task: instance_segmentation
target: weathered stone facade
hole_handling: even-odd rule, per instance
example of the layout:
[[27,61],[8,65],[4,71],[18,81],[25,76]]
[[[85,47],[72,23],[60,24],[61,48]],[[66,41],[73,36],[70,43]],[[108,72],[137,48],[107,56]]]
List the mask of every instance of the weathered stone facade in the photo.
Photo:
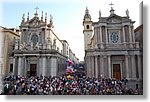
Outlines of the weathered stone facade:
[[[89,40],[84,42],[86,47],[85,48],[85,62],[86,72],[88,77],[97,77],[99,76],[107,78],[112,78],[121,79],[125,78],[129,80],[143,80],[143,62],[142,64],[143,58],[143,49],[140,42],[139,43],[136,39],[134,31],[134,21],[130,20],[129,13],[128,9],[126,12],[126,16],[124,17],[119,16],[114,13],[114,10],[111,6],[110,15],[111,16],[105,17],[101,17],[101,12],[99,12],[99,20],[98,22],[94,22],[91,20],[91,16],[84,16],[83,27],[84,25],[84,37],[88,37],[88,33],[90,37],[91,35],[90,42],[89,41]],[[85,14],[85,15],[89,14],[89,12],[87,8]],[[92,35],[93,31],[95,33]],[[90,39],[88,38],[83,38],[86,39]],[[93,27],[93,29],[89,29]],[[86,19],[89,18],[88,20]]]
[[31,19],[29,19],[29,12],[28,15],[27,20],[26,22],[23,14],[21,25],[20,24],[21,38],[15,41],[15,48],[13,52],[15,54],[14,55],[13,59],[10,59],[10,63],[14,64],[13,65],[13,74],[16,75],[29,75],[29,76],[34,75],[41,76],[39,75],[48,76],[53,76],[60,75],[65,73],[66,64],[65,63],[67,57],[64,55],[63,54],[63,44],[59,38],[57,37],[53,31],[53,23],[52,16],[50,17],[50,21],[51,22],[47,23],[47,14],[46,12],[45,19],[44,21],[43,18],[43,11],[42,14],[41,19],[39,19],[37,11],[36,10],[35,16]]

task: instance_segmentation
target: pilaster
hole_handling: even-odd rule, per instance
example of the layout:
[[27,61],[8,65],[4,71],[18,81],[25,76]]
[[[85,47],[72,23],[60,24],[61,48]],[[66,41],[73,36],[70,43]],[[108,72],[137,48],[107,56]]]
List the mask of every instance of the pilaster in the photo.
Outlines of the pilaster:
[[47,74],[50,75],[51,75],[51,59],[48,55],[47,62]]
[[106,44],[108,44],[108,36],[107,27],[105,25],[105,30],[106,40]]
[[99,30],[100,28],[100,48],[103,49],[104,48],[102,40],[102,27],[100,26]]
[[136,74],[135,61],[135,55],[131,55],[131,59],[132,67],[132,79],[134,80],[138,79],[136,78]]
[[16,64],[17,58],[18,57],[14,56],[13,61],[13,74],[16,75],[17,75],[17,68]]
[[128,57],[130,56],[126,55],[125,56],[125,63],[126,75],[126,79],[129,79],[129,61]]
[[91,66],[92,64],[91,70],[92,74],[91,72],[93,78],[95,76],[94,73],[94,56],[91,56]]
[[95,56],[95,77],[98,78],[98,65],[97,56]]
[[42,63],[43,61],[42,66],[42,75],[45,76],[46,76],[46,57],[44,55],[42,58]]
[[132,35],[131,31],[131,27],[129,25],[129,36],[130,48],[133,48]]
[[139,55],[137,56],[138,62],[138,71],[139,79],[142,79],[143,78],[142,71],[141,59],[141,55]]
[[108,68],[109,78],[111,78],[111,57],[112,56],[108,55]]
[[51,74],[52,76],[56,76],[57,72],[57,58],[56,57],[52,57],[51,60]]
[[104,77],[104,70],[103,66],[104,64],[104,60],[103,56],[100,56],[100,75]]
[[123,41],[124,46],[126,46],[126,42],[125,35],[125,30],[123,29],[125,29],[123,25],[122,29]]
[[23,75],[22,70],[23,70],[22,65],[22,58],[23,57],[19,56],[18,61],[18,75],[22,75],[21,76]]

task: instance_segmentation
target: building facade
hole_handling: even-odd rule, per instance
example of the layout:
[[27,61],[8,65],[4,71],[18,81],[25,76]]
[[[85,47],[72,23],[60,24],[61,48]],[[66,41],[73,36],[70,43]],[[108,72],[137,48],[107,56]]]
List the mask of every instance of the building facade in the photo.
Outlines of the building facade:
[[63,46],[63,53],[68,59],[69,57],[69,45],[67,41],[66,40],[62,40]]
[[0,62],[1,72],[1,76],[5,76],[9,74],[11,71],[12,73],[12,65],[9,64],[9,59],[11,59],[13,54],[12,51],[14,48],[14,46],[15,40],[19,38],[20,36],[19,30],[17,29],[12,28],[0,27],[1,31],[0,29],[0,37],[1,35],[0,42]]
[[121,79],[125,78],[129,80],[143,80],[143,62],[142,64],[143,58],[143,50],[142,43],[139,42],[135,36],[134,29],[134,22],[136,21],[132,21],[129,16],[129,12],[127,9],[126,14],[126,16],[122,17],[118,15],[115,14],[113,7],[111,7],[110,14],[108,17],[103,17],[101,16],[101,12],[99,12],[99,18],[98,22],[93,22],[89,13],[89,11],[86,7],[83,23],[84,28],[83,32],[85,41],[84,40],[85,48],[85,63],[86,73],[88,77],[101,77],[110,78]]
[[38,16],[37,10],[33,18],[29,19],[29,12],[26,21],[24,16],[23,14],[22,21],[20,27],[21,36],[20,39],[16,39],[15,43],[15,47],[13,51],[14,56],[13,59],[10,59],[10,64],[14,65],[13,66],[13,74],[16,75],[25,75],[34,76],[34,75],[41,76],[39,75],[46,76],[53,76],[60,75],[64,74],[67,66],[66,63],[67,57],[66,52],[67,54],[67,50],[65,50],[63,41],[59,39],[56,35],[53,30],[53,19],[51,15],[50,18],[50,22],[47,22],[47,12],[45,15],[45,20],[43,17],[43,13],[42,11],[41,20]]

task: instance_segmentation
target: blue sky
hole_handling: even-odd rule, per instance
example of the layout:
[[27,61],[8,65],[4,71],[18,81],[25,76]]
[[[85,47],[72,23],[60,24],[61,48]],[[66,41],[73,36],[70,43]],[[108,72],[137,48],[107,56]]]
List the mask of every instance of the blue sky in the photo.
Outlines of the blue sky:
[[46,11],[48,15],[48,21],[49,23],[50,13],[53,17],[54,23],[54,31],[59,38],[67,40],[72,50],[80,60],[83,60],[84,56],[84,43],[83,28],[82,24],[86,6],[87,6],[91,15],[92,19],[94,22],[98,21],[99,10],[101,10],[102,16],[102,17],[106,17],[110,15],[110,5],[109,5],[111,2],[115,4],[113,7],[115,11],[116,14],[120,16],[126,16],[125,12],[128,8],[130,17],[133,21],[136,21],[135,26],[135,28],[140,25],[139,20],[140,13],[139,12],[139,4],[140,4],[142,0],[25,0],[8,0],[4,0],[0,3],[1,9],[1,20],[2,18],[0,26],[18,28],[21,22],[23,13],[25,13],[25,17],[27,17],[28,11],[30,15],[30,18],[34,17],[35,9],[36,6],[38,6],[38,11],[39,17],[41,17],[41,13],[43,10],[45,16]]

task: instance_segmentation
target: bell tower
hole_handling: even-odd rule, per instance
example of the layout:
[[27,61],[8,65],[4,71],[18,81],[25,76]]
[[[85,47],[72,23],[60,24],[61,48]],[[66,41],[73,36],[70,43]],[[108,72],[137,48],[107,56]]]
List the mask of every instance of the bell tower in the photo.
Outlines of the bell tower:
[[90,16],[88,8],[86,7],[85,13],[83,21],[84,31],[83,29],[84,39],[84,50],[87,50],[88,48],[88,43],[89,45],[91,43],[91,39],[93,30],[92,29],[92,25],[91,16]]

